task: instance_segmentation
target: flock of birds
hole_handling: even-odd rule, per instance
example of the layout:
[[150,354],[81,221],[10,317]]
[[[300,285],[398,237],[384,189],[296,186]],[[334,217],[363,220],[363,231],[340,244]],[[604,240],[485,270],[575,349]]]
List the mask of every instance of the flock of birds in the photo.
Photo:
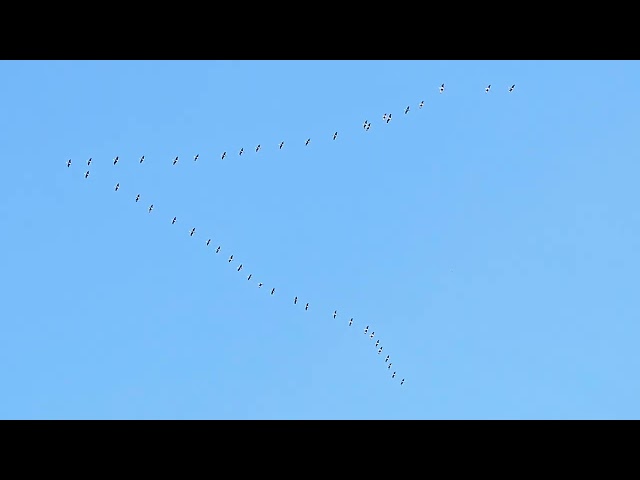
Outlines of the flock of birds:
[[[390,355],[387,355],[383,358],[388,370],[391,371],[391,378],[395,380],[397,371],[392,370],[393,363],[390,360]],[[366,325],[363,331],[365,336],[368,334],[371,341],[375,336],[375,331],[371,330],[370,335],[369,332],[370,326]],[[392,113],[384,113],[381,119],[388,124],[392,119]],[[378,338],[374,344],[379,356],[383,351],[383,346],[380,345],[380,341]],[[369,131],[372,124],[366,119],[363,124],[363,130]],[[196,231],[196,227],[192,227],[189,231],[189,235],[193,237]],[[446,90],[444,82],[439,88],[440,95]],[[114,167],[120,161],[119,156],[116,156],[113,161]],[[179,160],[179,155],[172,160],[172,165],[176,165]],[[238,273],[243,270],[244,265],[241,262],[237,268]],[[154,209],[154,205],[152,202],[148,208],[149,215]],[[216,255],[221,252],[222,246],[218,245],[215,250]],[[232,263],[235,259],[233,254],[228,257],[228,263]],[[135,202],[138,203],[141,199],[141,195],[136,193]],[[335,131],[332,136],[332,140],[336,140],[339,132]],[[424,100],[418,104],[419,110],[423,108],[425,104]],[[120,183],[116,183],[114,190],[117,192],[120,190]],[[174,216],[171,220],[171,224],[175,225],[178,217]],[[208,238],[205,243],[206,247],[209,247],[211,243],[211,238]],[[294,296],[293,305],[298,305],[298,296]],[[146,160],[144,154],[139,160],[140,165]],[[489,93],[491,89],[491,83],[485,89],[485,93]],[[411,106],[407,106],[404,110],[404,114],[408,114]],[[255,149],[256,153],[260,151],[262,145],[258,144]],[[87,170],[84,175],[85,179],[89,178],[90,170]],[[333,318],[336,319],[338,315],[337,310],[333,310]],[[309,311],[309,303],[305,302],[304,310]],[[353,325],[354,319],[350,318],[348,322],[349,327]],[[271,296],[275,294],[276,288],[272,287],[270,292]],[[509,93],[513,92],[515,88],[515,84],[508,89]],[[311,139],[307,138],[305,142],[305,146],[310,145]],[[66,163],[67,167],[71,167],[72,163],[71,158]],[[221,156],[222,161],[226,157],[227,153],[225,150]],[[89,158],[86,165],[90,167],[93,159]],[[285,141],[279,142],[279,149],[283,148]],[[251,281],[253,274],[249,273],[246,280]],[[258,281],[257,288],[262,288],[264,284]],[[197,153],[192,160],[197,161],[200,157]],[[239,155],[244,154],[244,148],[240,148]],[[404,384],[405,380],[403,377],[400,381],[400,385]]]

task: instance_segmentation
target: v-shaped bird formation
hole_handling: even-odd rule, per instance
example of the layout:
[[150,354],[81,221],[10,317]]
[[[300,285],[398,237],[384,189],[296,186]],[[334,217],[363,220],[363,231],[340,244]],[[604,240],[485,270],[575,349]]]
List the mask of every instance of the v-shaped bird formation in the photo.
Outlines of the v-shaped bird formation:
[[[397,371],[392,369],[392,364],[390,355],[384,356],[384,362],[390,372],[392,380],[396,378]],[[371,330],[370,335],[370,325],[366,325],[363,331],[365,338],[368,333],[369,339],[372,343],[375,336],[375,331]],[[389,124],[393,118],[393,112],[382,114],[382,120],[384,124]],[[380,345],[380,339],[376,339],[374,346],[379,356],[382,352],[384,347]],[[363,131],[368,132],[371,128],[373,123],[368,120],[364,120],[363,125]],[[196,234],[196,226],[191,226],[187,231],[191,238]],[[173,217],[169,216],[171,225],[176,225],[178,218],[174,215]],[[411,110],[411,106],[407,105],[403,110],[403,115],[408,115]],[[339,135],[337,130],[330,137],[332,141],[336,141]],[[135,197],[135,204],[141,200],[141,193],[136,192]],[[445,85],[443,82],[439,88],[439,94],[445,93]],[[150,203],[148,207],[148,215],[154,211],[154,204]],[[493,85],[490,84],[485,87],[485,93],[489,94]],[[114,191],[118,193],[121,189],[119,181],[114,187]],[[237,272],[243,271],[244,263],[238,263]],[[426,101],[422,100],[418,104],[418,109],[423,109]],[[279,150],[282,150],[285,145],[285,141],[282,141],[277,145]],[[211,243],[211,238],[207,238],[204,243],[205,247],[209,247]],[[310,137],[305,140],[304,146],[307,147],[312,143]],[[176,156],[172,161],[172,165],[177,165],[180,157]],[[512,93],[516,87],[513,83],[506,92]],[[215,254],[219,254],[222,250],[222,246],[218,245],[215,250]],[[234,260],[234,256],[232,253],[227,260],[230,265]],[[310,307],[310,303],[305,301],[304,311],[308,311]],[[113,165],[116,166],[120,159],[117,155],[113,160]],[[276,288],[272,286],[270,290],[270,295],[272,296],[276,293]],[[354,318],[350,318],[347,324],[350,328],[354,323]],[[298,305],[299,296],[293,298],[293,305]],[[334,310],[332,314],[333,319],[337,319],[338,315],[338,311]],[[141,165],[146,159],[143,154],[138,161]],[[255,148],[255,152],[258,153],[262,147],[260,143]],[[225,159],[227,155],[226,149],[221,155],[221,160]],[[247,281],[251,281],[253,277],[253,273],[249,273],[247,277]],[[88,169],[84,174],[84,178],[88,179],[90,173]],[[66,167],[71,167],[72,162],[70,158],[66,163]],[[245,151],[243,146],[238,153],[241,157]],[[89,158],[87,162],[88,167],[92,164],[93,158]],[[263,282],[257,282],[258,289],[264,286]],[[198,161],[201,155],[197,154],[194,157],[194,161]],[[403,377],[400,381],[400,385],[404,384],[405,380]]]

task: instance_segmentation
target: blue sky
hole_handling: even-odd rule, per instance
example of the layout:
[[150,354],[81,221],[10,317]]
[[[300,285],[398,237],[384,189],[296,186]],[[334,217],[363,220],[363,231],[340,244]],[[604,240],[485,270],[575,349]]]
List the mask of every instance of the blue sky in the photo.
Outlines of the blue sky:
[[285,419],[489,419],[640,418],[638,254],[640,229],[637,132],[640,125],[640,63],[632,61],[0,61],[0,124],[4,177],[0,198],[0,418]]

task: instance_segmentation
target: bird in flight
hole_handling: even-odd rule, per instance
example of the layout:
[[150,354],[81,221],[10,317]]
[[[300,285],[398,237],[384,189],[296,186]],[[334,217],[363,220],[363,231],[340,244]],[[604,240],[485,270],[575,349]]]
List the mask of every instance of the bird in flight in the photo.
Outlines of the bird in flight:
[[375,346],[375,347],[379,347],[378,346],[380,342],[381,341],[377,340]]
[[206,243],[206,246],[209,246],[211,239],[208,239]]
[[389,363],[388,368],[389,370],[391,368],[392,364],[393,363]]
[[489,93],[489,92],[491,88],[491,84],[490,84],[485,88],[485,92],[488,93]]
[[252,274],[249,274],[248,278],[247,276],[247,280],[250,280],[252,276]]
[[375,334],[375,332],[372,332],[370,336],[371,340],[374,336]]
[[115,191],[118,191],[119,187],[119,183],[117,183],[115,187]]
[[148,211],[149,211],[150,214],[153,208],[153,204],[151,204]]
[[114,163],[112,164],[116,165],[118,163],[119,159],[119,158],[117,155],[114,160]]
[[192,228],[191,233],[190,231],[190,236],[193,236],[195,232],[195,228]]
[[396,372],[394,371],[392,375],[392,378],[395,378]]
[[241,148],[239,152],[240,157],[243,153],[243,148]]
[[178,162],[178,156],[176,156],[173,162],[173,166],[174,165]]
[[364,334],[366,334],[368,332],[369,326],[367,325],[364,330]]
[[197,161],[199,157],[199,154],[196,154],[194,158],[194,161]]
[[89,174],[89,172],[88,170],[85,174],[85,179],[88,178]]
[[407,114],[409,111],[410,110],[410,106],[407,106],[404,113]]
[[371,123],[369,123],[366,125],[366,129],[364,130],[368,131],[371,127]]
[[333,140],[335,140],[337,138],[338,132],[336,131],[333,136]]
[[275,291],[275,288],[272,288],[271,295],[273,295]]
[[382,352],[383,348],[384,347],[380,347],[379,351],[378,349],[378,354],[380,354]]
[[145,158],[144,154],[140,159],[139,163],[143,163],[143,162]]
[[334,311],[333,316],[334,320],[335,319],[337,315],[337,311],[338,310]]
[[363,129],[365,129],[365,131],[368,124],[368,122],[366,119],[363,124]]
[[238,272],[242,270],[243,267],[242,263],[238,268],[237,270]]
[[306,141],[305,146],[306,146],[310,143],[310,139],[309,137]]
[[384,119],[382,120],[386,120],[388,115],[389,114],[385,113],[382,118]]
[[67,167],[70,167],[72,163],[71,159],[69,159],[67,163]]
[[256,148],[256,153],[260,150],[261,146],[259,143]]
[[423,108],[424,104],[424,101],[421,101],[419,105],[419,108]]
[[348,325],[351,326],[353,322],[353,318],[351,318]]
[[258,286],[260,289],[263,285],[264,284],[260,282],[258,285]]
[[232,262],[233,258],[233,256],[232,254],[228,260],[229,263]]
[[514,84],[509,88],[509,92],[512,92],[514,90],[515,86],[515,84]]
[[440,90],[440,93],[443,93],[445,88],[445,84],[443,84],[445,83],[441,84],[440,88],[439,92]]
[[309,306],[309,303],[306,303],[305,307],[305,311],[308,310]]
[[223,153],[221,157],[222,161],[224,159],[226,155],[226,151],[224,152]]
[[92,158],[90,158],[87,163],[87,164],[89,167],[92,161]]
[[400,383],[400,385],[404,385],[403,384],[405,380],[403,378]]
[[279,149],[282,149],[283,145],[284,145],[284,141],[282,141],[279,146]]
[[219,252],[221,248],[221,246],[218,246],[215,253],[217,253],[215,254],[219,253]]
[[177,219],[178,218],[174,216],[172,220],[172,224],[175,224]]
[[294,304],[297,304],[297,299],[298,299],[297,295],[294,299]]
[[389,359],[390,358],[388,354],[387,357],[385,359],[385,364]]
[[139,201],[140,197],[139,193],[136,197],[135,202],[136,200],[136,203]]
[[391,120],[392,118],[392,114],[389,114],[386,121],[387,125]]

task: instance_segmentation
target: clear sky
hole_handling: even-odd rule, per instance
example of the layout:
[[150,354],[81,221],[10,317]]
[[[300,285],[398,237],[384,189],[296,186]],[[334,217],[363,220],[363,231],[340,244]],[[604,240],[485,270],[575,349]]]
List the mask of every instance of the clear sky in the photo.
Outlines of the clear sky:
[[639,188],[640,62],[627,61],[1,61],[0,139],[4,182],[0,194],[0,418],[285,419],[489,419],[640,418]]

